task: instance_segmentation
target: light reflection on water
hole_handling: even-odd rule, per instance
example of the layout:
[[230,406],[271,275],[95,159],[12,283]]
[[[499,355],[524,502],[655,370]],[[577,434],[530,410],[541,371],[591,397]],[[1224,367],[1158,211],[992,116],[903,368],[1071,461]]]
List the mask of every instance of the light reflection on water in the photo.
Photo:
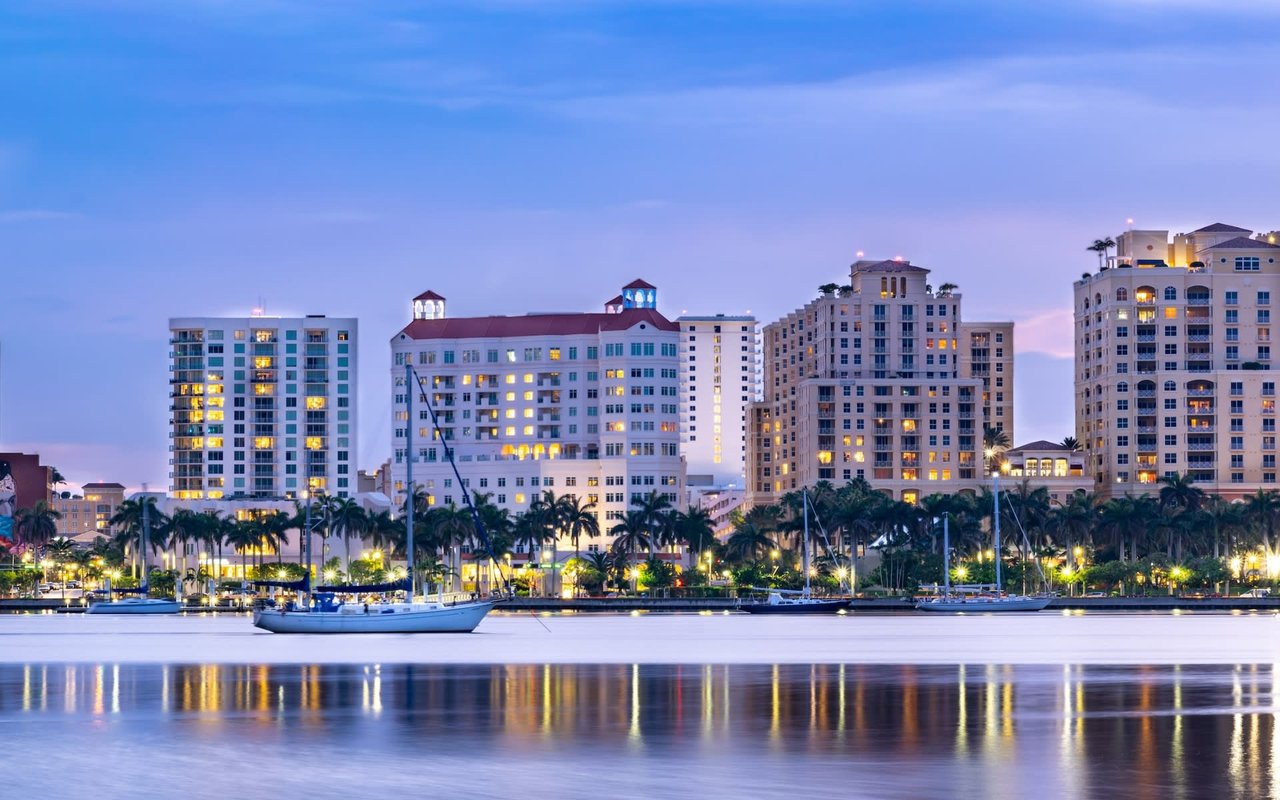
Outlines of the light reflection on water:
[[471,796],[523,797],[533,786],[549,797],[711,796],[784,796],[799,790],[859,797],[1260,797],[1277,796],[1276,770],[1280,763],[1275,704],[1280,675],[1274,666],[1202,667],[1079,667],[806,665],[750,666],[527,665],[463,666],[73,665],[0,666],[0,728],[11,741],[38,742],[40,769],[7,771],[6,786],[18,796],[79,794],[90,769],[97,797],[126,796],[140,768],[151,782],[182,785],[184,797],[258,796],[264,787],[306,791],[310,797],[361,797],[408,787],[428,793],[466,789]]

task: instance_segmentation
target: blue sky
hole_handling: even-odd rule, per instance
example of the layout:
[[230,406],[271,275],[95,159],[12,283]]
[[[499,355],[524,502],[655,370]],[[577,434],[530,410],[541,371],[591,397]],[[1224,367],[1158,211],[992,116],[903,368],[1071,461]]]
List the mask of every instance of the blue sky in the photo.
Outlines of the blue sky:
[[1271,230],[1278,167],[1274,4],[1199,0],[1078,0],[1064,3],[664,1],[377,2],[373,0],[10,0],[0,7],[0,449],[39,451],[73,481],[167,482],[167,317],[245,312],[262,297],[269,312],[353,315],[361,318],[361,468],[375,467],[389,451],[387,341],[408,315],[408,298],[429,287],[449,297],[453,315],[592,309],[637,275],[658,285],[667,314],[751,311],[767,321],[804,303],[818,284],[842,279],[855,255],[904,256],[961,286],[970,318],[1012,318],[1019,323],[1017,439],[1060,438],[1072,431],[1070,282],[1097,262],[1083,246],[1126,225],[1188,230],[1215,221]]

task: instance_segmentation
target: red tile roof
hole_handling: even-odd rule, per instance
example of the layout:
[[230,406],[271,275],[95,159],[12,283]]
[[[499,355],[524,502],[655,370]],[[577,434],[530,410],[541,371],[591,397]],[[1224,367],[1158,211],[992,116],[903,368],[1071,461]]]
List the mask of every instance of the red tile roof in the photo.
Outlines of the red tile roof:
[[629,329],[638,324],[647,324],[664,331],[679,331],[678,325],[668,320],[654,309],[625,309],[618,313],[531,314],[524,316],[500,316],[427,320],[414,320],[400,332],[416,340],[433,339],[507,338],[516,337],[561,335],[581,335]]
[[654,289],[658,288],[641,279],[637,279],[623,287],[624,290],[629,289]]
[[442,301],[447,299],[431,290],[429,290],[412,299],[415,301],[430,300],[437,300]]

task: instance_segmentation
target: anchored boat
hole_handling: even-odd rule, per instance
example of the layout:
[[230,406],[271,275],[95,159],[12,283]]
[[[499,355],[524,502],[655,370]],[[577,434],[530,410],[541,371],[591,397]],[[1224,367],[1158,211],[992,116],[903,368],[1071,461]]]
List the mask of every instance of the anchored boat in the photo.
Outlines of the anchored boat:
[[138,615],[173,614],[181,611],[181,604],[175,599],[153,598],[148,597],[149,583],[146,556],[148,550],[150,524],[149,509],[151,504],[144,495],[142,503],[142,527],[140,541],[140,549],[142,561],[142,574],[141,585],[135,589],[120,589],[112,590],[108,581],[107,585],[108,595],[131,595],[94,603],[85,610],[86,614],[119,614]]
[[[311,537],[310,500],[308,496],[305,542],[306,556],[306,573],[300,582],[258,582],[298,590],[303,602],[279,608],[267,607],[254,610],[253,621],[255,626],[274,633],[342,634],[347,633],[471,633],[492,608],[507,596],[480,598],[468,595],[417,600],[413,532],[412,426],[408,427],[406,449],[408,454],[407,469],[406,542],[407,576],[402,582],[359,586],[321,586],[310,592]],[[463,495],[482,545],[492,560],[497,561],[485,529],[469,493],[464,490]],[[443,440],[436,413],[424,388],[410,366],[406,365],[407,387],[416,386],[423,396],[437,435]],[[338,599],[383,593],[406,592],[406,600],[367,602]],[[450,447],[444,452],[460,487],[465,485],[459,472]],[[412,419],[414,390],[408,391],[408,414]]]
[[752,614],[825,614],[836,613],[846,608],[851,602],[847,599],[834,599],[814,598],[811,593],[809,541],[809,507],[807,491],[802,492],[802,503],[804,527],[803,542],[803,556],[804,588],[800,590],[769,589],[766,601],[742,604],[739,609]]
[[941,592],[919,600],[915,606],[917,610],[932,612],[1032,612],[1042,610],[1048,606],[1052,598],[1044,596],[1011,595],[1004,591],[1002,587],[999,499],[999,481],[997,476],[994,482],[993,542],[996,580],[994,584],[951,585],[950,576],[949,515],[943,515],[944,553],[944,587]]

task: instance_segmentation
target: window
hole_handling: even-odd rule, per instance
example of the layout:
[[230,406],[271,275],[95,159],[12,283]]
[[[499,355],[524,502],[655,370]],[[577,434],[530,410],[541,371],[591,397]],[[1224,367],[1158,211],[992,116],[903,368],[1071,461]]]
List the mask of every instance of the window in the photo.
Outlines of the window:
[[1122,287],[1116,290],[1115,297],[1116,302],[1127,302],[1128,298],[1128,292],[1126,288]]
[[1177,291],[1176,287],[1170,286],[1164,288],[1164,300],[1169,301],[1173,301],[1177,299]]
[[1235,271],[1259,271],[1260,267],[1260,261],[1259,257],[1253,256],[1237,256],[1234,260],[1234,267]]
[[1238,305],[1238,291],[1226,291],[1224,297],[1224,301],[1226,305]]

